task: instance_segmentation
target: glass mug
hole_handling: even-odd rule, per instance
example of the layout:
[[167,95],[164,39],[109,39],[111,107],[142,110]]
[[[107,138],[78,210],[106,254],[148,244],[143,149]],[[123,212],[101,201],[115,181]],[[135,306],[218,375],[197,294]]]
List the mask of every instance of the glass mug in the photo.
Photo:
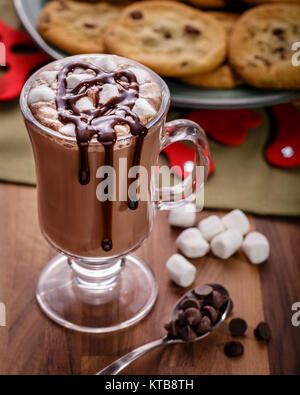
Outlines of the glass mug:
[[[104,333],[120,329],[136,323],[148,313],[155,302],[157,295],[157,284],[152,271],[144,261],[131,253],[141,246],[150,233],[157,210],[173,209],[193,201],[202,188],[207,176],[209,165],[207,140],[203,131],[196,123],[188,120],[177,120],[166,123],[166,117],[170,103],[170,95],[167,85],[159,76],[147,68],[131,60],[123,59],[131,64],[147,70],[160,87],[162,99],[160,108],[156,116],[147,126],[148,132],[143,142],[140,163],[148,174],[146,185],[148,199],[140,201],[137,210],[128,210],[128,200],[118,198],[127,180],[136,143],[136,136],[118,136],[113,153],[113,166],[115,170],[115,185],[117,200],[111,202],[109,224],[104,214],[108,203],[99,199],[99,184],[102,177],[101,168],[104,164],[104,146],[97,141],[90,141],[89,150],[90,182],[86,185],[81,185],[78,180],[78,147],[76,138],[72,136],[65,136],[39,123],[32,114],[27,102],[29,90],[38,77],[49,65],[39,70],[30,77],[23,88],[20,100],[21,108],[33,148],[36,168],[39,219],[41,231],[48,242],[58,251],[58,255],[51,259],[41,273],[37,286],[36,297],[43,311],[58,324],[77,331],[92,333]],[[157,179],[156,168],[159,152],[172,143],[184,140],[193,142],[195,146],[195,164],[193,172],[180,184],[169,187],[157,187]],[[112,235],[112,249],[105,252],[101,246],[101,241],[108,226]],[[81,61],[81,56],[73,56],[55,62],[64,62]],[[196,172],[197,167],[202,166],[203,172]],[[166,200],[164,196],[171,196],[171,200]]]

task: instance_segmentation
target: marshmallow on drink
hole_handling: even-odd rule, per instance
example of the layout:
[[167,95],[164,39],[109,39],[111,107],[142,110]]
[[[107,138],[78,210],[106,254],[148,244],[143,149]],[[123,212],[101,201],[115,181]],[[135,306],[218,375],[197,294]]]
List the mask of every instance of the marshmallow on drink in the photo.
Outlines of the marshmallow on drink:
[[193,258],[197,258],[202,257],[207,254],[210,248],[209,244],[203,237],[200,232],[197,228],[190,228],[183,231],[178,237],[176,241],[176,244],[179,249],[186,257]]
[[182,227],[186,228],[194,226],[196,219],[196,208],[194,204],[190,203],[177,209],[175,209],[171,210],[169,214],[168,221],[171,226],[175,226]]
[[196,273],[196,268],[180,254],[173,254],[168,260],[166,264],[167,272],[170,278],[178,285],[182,287],[188,287],[194,282]]
[[235,209],[230,212],[222,217],[221,219],[226,229],[234,229],[238,231],[243,235],[244,235],[249,232],[250,228],[250,224],[247,217],[241,210],[237,209]]
[[68,89],[73,89],[82,81],[94,78],[94,75],[90,73],[73,73],[68,76],[67,75],[66,81]]
[[202,220],[198,225],[198,227],[201,233],[206,240],[210,242],[216,235],[224,231],[225,229],[223,224],[220,218],[215,215],[212,215]]
[[211,243],[211,249],[214,255],[222,259],[226,259],[233,255],[240,247],[242,244],[243,239],[241,233],[234,229],[229,229],[214,237]]
[[47,86],[45,85],[40,85],[31,89],[28,95],[28,104],[31,105],[38,102],[51,102],[55,100],[55,94],[53,90]]
[[242,249],[250,261],[250,262],[254,264],[258,264],[264,262],[269,256],[270,250],[269,243],[266,237],[262,234],[258,232],[250,232],[245,238],[242,244]]

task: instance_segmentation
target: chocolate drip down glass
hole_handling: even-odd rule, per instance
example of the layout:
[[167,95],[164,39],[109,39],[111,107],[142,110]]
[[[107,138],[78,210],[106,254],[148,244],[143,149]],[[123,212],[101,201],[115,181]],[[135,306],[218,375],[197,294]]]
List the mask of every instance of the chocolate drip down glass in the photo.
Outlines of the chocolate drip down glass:
[[[132,325],[141,319],[150,311],[157,297],[157,286],[155,278],[149,266],[132,252],[140,247],[149,235],[158,209],[173,209],[193,201],[203,185],[207,175],[209,164],[204,152],[208,148],[205,134],[196,123],[186,120],[178,120],[166,123],[166,116],[169,108],[170,98],[169,90],[163,80],[152,71],[130,60],[127,61],[147,70],[160,87],[162,97],[161,106],[155,118],[147,124],[148,133],[143,139],[138,165],[146,170],[148,177],[146,184],[147,198],[138,202],[136,209],[129,209],[127,200],[119,197],[129,184],[128,173],[135,159],[139,136],[127,135],[118,137],[110,160],[115,173],[114,185],[116,200],[109,202],[99,200],[99,183],[104,177],[100,170],[106,163],[106,151],[104,146],[97,141],[89,141],[88,156],[90,179],[86,186],[78,182],[79,148],[74,136],[66,136],[39,123],[34,117],[27,103],[28,93],[33,83],[42,69],[31,76],[23,88],[20,101],[22,111],[33,149],[36,167],[39,223],[42,233],[46,239],[59,253],[47,263],[39,278],[36,295],[39,304],[48,317],[64,327],[83,332],[94,333],[102,333],[114,331]],[[157,164],[159,152],[172,143],[183,140],[193,142],[195,146],[195,165],[204,168],[203,172],[194,171],[181,185],[159,188],[156,183],[157,175],[153,171]],[[105,238],[109,228],[113,246],[107,252],[101,243]],[[71,61],[80,57],[69,57]]]

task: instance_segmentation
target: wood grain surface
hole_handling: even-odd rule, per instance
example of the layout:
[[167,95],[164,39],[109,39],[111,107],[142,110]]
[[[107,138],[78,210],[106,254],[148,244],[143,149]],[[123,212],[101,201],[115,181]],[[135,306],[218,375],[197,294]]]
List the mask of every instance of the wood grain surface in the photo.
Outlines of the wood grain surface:
[[[35,188],[0,183],[0,302],[5,303],[7,312],[7,327],[0,327],[0,374],[93,374],[125,353],[140,345],[164,335],[163,323],[167,321],[170,310],[175,302],[186,290],[173,285],[167,278],[165,263],[168,257],[176,251],[174,241],[180,230],[170,228],[167,223],[167,213],[159,213],[151,236],[137,253],[147,261],[154,271],[159,284],[159,294],[157,302],[149,315],[135,326],[114,334],[102,335],[81,334],[64,329],[51,322],[40,310],[35,299],[35,287],[41,269],[55,253],[42,237],[38,225]],[[226,323],[218,330],[200,342],[186,345],[176,345],[158,349],[144,356],[124,370],[123,374],[267,374],[272,373],[300,374],[300,327],[291,327],[291,305],[300,299],[300,243],[299,220],[291,219],[259,218],[250,217],[252,228],[263,232],[269,238],[271,245],[271,256],[267,263],[260,265],[250,265],[240,251],[227,261],[222,261],[210,255],[193,261],[197,268],[197,283],[216,282],[224,284],[231,293],[234,303],[233,316],[245,318],[248,324],[246,335],[241,340],[245,348],[244,356],[234,359],[227,358],[222,351],[224,343],[230,339]],[[256,341],[253,335],[253,329],[259,321],[266,319],[270,325],[274,336],[269,345]],[[206,211],[198,214],[199,220],[212,213]]]

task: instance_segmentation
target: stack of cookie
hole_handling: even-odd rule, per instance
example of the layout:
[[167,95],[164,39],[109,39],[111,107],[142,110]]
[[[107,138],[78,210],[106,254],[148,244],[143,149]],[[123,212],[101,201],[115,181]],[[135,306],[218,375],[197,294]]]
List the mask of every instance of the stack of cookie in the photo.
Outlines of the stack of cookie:
[[174,0],[156,1],[158,0],[137,1],[128,5],[129,1],[108,3],[99,1],[52,0],[47,3],[40,16],[39,29],[42,35],[47,41],[70,54],[107,52],[131,58],[146,65],[162,76],[175,77],[186,83],[207,88],[231,88],[245,83],[260,88],[293,89],[300,88],[300,68],[291,62],[295,54],[295,43],[300,42],[300,7],[299,0],[292,0],[288,3],[282,3],[277,0],[240,0],[249,3],[273,3],[259,5],[246,10],[242,14],[225,11],[204,11],[194,7],[223,7],[229,0],[189,0],[193,5],[186,5]]

